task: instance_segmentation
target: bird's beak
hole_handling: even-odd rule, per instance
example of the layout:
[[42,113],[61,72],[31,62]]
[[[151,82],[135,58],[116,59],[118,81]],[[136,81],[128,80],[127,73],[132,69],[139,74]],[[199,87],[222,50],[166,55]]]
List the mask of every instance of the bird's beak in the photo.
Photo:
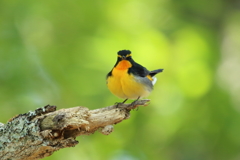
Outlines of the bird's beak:
[[126,56],[122,56],[122,60],[126,60]]

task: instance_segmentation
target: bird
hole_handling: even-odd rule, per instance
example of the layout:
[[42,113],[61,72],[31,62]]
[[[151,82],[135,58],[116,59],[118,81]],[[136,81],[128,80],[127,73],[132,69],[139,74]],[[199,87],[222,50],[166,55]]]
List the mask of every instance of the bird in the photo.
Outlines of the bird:
[[117,52],[117,61],[116,63],[110,72],[106,75],[107,86],[111,93],[118,97],[122,99],[126,99],[122,102],[122,104],[126,102],[128,99],[135,100],[133,103],[137,101],[142,98],[146,97],[150,94],[153,89],[153,85],[156,83],[157,79],[155,75],[163,71],[163,69],[158,69],[151,71],[148,70],[144,67],[133,60],[132,55],[130,50],[121,50]]

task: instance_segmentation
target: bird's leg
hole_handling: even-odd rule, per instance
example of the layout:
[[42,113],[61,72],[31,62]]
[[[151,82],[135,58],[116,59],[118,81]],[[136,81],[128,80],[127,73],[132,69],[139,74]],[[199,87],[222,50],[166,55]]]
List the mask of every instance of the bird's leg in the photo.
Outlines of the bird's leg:
[[125,99],[122,103],[123,105],[128,99],[129,98]]
[[120,104],[124,104],[128,99],[129,98],[126,99],[122,102],[117,102],[115,103],[116,107],[117,109]]
[[136,103],[140,98],[140,95],[139,97],[129,105],[134,106]]

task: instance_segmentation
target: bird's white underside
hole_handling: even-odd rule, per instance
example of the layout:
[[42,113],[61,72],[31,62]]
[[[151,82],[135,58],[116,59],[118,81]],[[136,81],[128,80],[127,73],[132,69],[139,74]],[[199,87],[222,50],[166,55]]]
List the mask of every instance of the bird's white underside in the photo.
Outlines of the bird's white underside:
[[152,82],[153,85],[156,83],[157,79],[156,77],[152,77],[153,81]]

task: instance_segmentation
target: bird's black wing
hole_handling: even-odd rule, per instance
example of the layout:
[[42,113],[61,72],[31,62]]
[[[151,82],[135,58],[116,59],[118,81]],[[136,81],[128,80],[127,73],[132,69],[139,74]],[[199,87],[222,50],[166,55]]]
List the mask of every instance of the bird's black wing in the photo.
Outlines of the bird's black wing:
[[131,66],[133,67],[129,68],[128,73],[133,73],[131,74],[137,75],[143,77],[145,77],[150,74],[150,70],[149,72],[146,68],[139,64],[135,62],[131,64],[133,65]]
[[109,77],[112,76],[112,69],[106,76],[107,79]]

